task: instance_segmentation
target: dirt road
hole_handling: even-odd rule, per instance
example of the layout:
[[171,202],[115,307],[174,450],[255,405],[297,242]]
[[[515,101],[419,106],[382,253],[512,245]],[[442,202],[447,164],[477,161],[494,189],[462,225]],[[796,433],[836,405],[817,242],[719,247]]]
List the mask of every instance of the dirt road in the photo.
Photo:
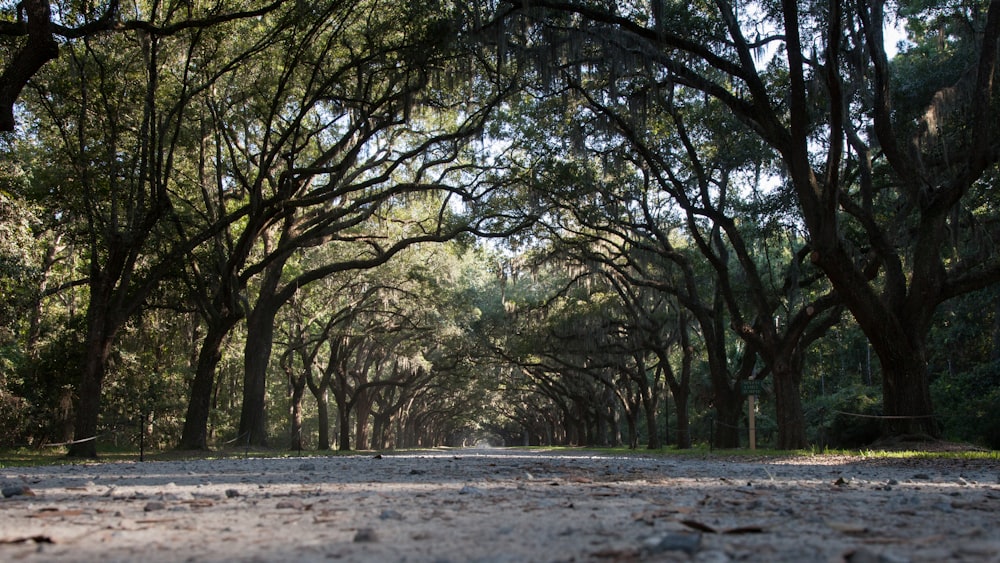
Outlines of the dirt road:
[[1000,561],[1000,469],[995,463],[946,460],[896,462],[825,456],[747,460],[686,456],[656,457],[491,449],[348,456],[94,464],[0,469],[0,561],[200,561],[411,561],[415,562],[600,561]]

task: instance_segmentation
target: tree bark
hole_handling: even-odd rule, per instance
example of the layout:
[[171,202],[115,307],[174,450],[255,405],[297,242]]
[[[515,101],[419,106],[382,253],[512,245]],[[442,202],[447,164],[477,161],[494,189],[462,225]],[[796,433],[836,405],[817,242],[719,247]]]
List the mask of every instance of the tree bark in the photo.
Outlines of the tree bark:
[[201,345],[194,378],[191,385],[187,410],[181,437],[178,448],[184,450],[208,450],[208,425],[211,409],[211,401],[217,367],[222,358],[221,347],[226,337],[241,317],[220,317],[209,324],[207,333]]
[[53,36],[50,28],[51,20],[51,12],[50,3],[45,0],[23,0],[19,5],[23,7],[27,17],[26,25],[28,38],[24,46],[14,54],[0,77],[0,131],[13,131],[15,126],[13,109],[17,99],[24,87],[29,81],[47,62],[56,58],[59,52],[58,43]]
[[317,397],[317,416],[319,429],[318,430],[318,450],[331,450],[330,435],[330,423],[328,397],[328,391],[324,388]]
[[646,422],[648,436],[647,445],[647,449],[658,449],[662,447],[659,434],[659,426],[657,422],[657,400],[652,393],[647,385],[645,389],[640,392],[642,392],[641,399]]
[[247,320],[247,337],[244,354],[243,398],[239,428],[239,435],[251,445],[267,446],[266,405],[266,389],[267,371],[271,355],[274,329],[274,320],[279,307],[273,305],[262,295]]
[[97,458],[96,446],[98,422],[100,414],[103,383],[114,337],[120,325],[115,319],[119,316],[112,311],[111,296],[114,292],[114,282],[94,265],[92,269],[90,288],[90,301],[87,314],[87,337],[85,342],[84,361],[80,382],[77,389],[77,399],[74,429],[74,440],[67,453],[71,457]]
[[940,435],[940,431],[933,415],[925,347],[917,338],[910,342],[887,342],[883,339],[871,343],[880,360],[882,372],[883,400],[883,415],[882,434],[887,437],[910,436],[936,437]]
[[690,429],[690,418],[688,404],[688,398],[689,392],[686,388],[682,390],[672,391],[675,407],[675,414],[677,421],[677,425],[676,436],[678,449],[691,449],[692,443]]
[[290,450],[302,451],[304,444],[302,432],[303,428],[303,414],[302,401],[305,389],[305,375],[299,375],[301,376],[291,382],[290,413]]
[[341,451],[350,451],[351,447],[350,430],[351,430],[350,419],[350,409],[346,401],[342,402],[338,399],[338,418],[339,440],[338,449]]
[[85,354],[85,362],[79,387],[74,428],[74,441],[67,452],[70,457],[97,458],[96,448],[98,424],[101,406],[101,398],[107,363],[111,348],[111,340],[102,334],[102,327],[94,327],[90,330],[96,333],[88,337]]
[[247,334],[244,352],[243,400],[238,434],[251,445],[267,446],[266,406],[267,376],[273,345],[275,318],[283,302],[276,294],[285,260],[278,260],[267,267],[259,292],[257,301],[247,318]]
[[368,421],[371,408],[371,400],[368,396],[369,392],[366,390],[356,394],[354,403],[355,419],[355,447],[359,450],[364,450],[368,448]]
[[802,406],[800,389],[801,383],[801,369],[797,369],[784,361],[778,361],[772,368],[772,377],[774,393],[777,429],[778,433],[777,448],[783,450],[802,449],[808,445],[805,432],[805,420]]

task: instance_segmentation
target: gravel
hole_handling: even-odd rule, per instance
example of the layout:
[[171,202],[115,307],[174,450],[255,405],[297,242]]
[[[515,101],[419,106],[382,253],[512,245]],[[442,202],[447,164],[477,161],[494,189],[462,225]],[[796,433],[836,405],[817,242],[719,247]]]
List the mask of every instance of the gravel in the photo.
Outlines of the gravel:
[[555,562],[560,561],[848,561],[853,562],[1000,561],[1000,469],[995,462],[951,459],[894,460],[828,456],[739,458],[683,456],[608,456],[585,451],[556,452],[498,449],[463,449],[330,457],[226,459],[135,463],[103,463],[0,469],[0,561],[187,561],[210,562],[243,561]]

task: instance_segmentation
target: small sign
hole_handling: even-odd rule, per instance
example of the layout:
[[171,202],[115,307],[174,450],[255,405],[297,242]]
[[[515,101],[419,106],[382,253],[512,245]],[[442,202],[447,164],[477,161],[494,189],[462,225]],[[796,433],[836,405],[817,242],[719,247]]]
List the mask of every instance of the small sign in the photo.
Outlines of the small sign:
[[747,395],[758,395],[762,394],[763,388],[763,381],[759,380],[743,380],[741,383],[741,390],[742,394]]

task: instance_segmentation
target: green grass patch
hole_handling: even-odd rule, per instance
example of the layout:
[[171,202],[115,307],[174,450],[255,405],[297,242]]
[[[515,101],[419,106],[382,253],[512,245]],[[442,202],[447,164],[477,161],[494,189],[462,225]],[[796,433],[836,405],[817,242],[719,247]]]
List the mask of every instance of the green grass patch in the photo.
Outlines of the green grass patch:
[[955,451],[891,450],[862,450],[858,455],[863,458],[878,459],[946,459],[1000,461],[1000,451],[977,450]]
[[371,455],[375,453],[370,451],[304,450],[300,452],[296,450],[261,448],[230,448],[202,451],[167,450],[147,451],[142,454],[136,449],[114,448],[99,448],[97,459],[67,457],[68,449],[64,447],[39,449],[23,448],[0,450],[0,469],[6,468],[99,463],[117,463],[147,461],[180,461],[247,458],[277,458],[322,457],[349,455]]
[[[847,450],[813,449],[798,450],[748,449],[714,449],[705,444],[698,444],[688,449],[679,449],[673,446],[656,449],[617,447],[533,446],[517,446],[502,449],[516,451],[617,456],[692,457],[701,459],[738,460],[750,461],[780,458],[829,456],[895,460],[916,459],[944,459],[989,461],[1000,463],[1000,451],[969,449],[890,450],[880,449]],[[253,458],[276,458],[323,457],[353,455],[376,455],[376,451],[305,450],[301,451],[271,448],[226,448],[208,451],[192,451],[170,450],[145,452],[142,458],[146,461],[178,461]],[[139,450],[120,448],[107,448],[99,450],[97,459],[68,458],[66,447],[37,449],[25,448],[0,450],[0,469],[5,468],[76,464],[136,462],[140,461]],[[412,451],[428,451],[428,449],[386,451],[387,455]],[[443,448],[461,456],[462,448]]]

